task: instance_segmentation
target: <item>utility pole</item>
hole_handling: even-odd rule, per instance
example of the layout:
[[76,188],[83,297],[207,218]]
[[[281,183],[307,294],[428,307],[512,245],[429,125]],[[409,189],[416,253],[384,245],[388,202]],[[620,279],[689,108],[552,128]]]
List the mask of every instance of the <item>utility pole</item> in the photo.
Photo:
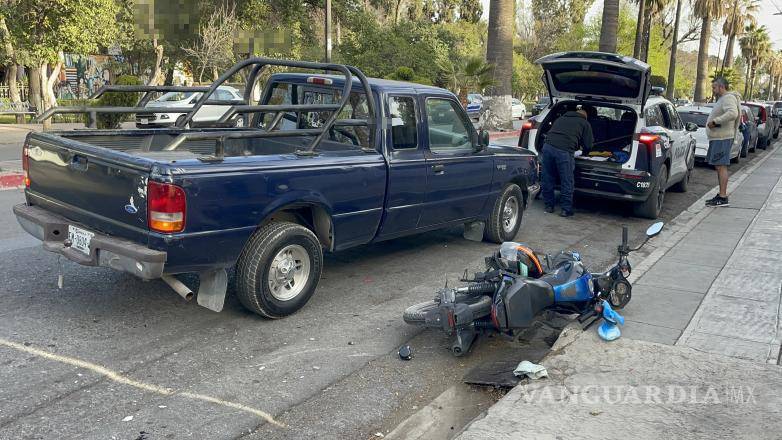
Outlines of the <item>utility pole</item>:
[[332,39],[331,35],[332,19],[332,4],[331,0],[325,0],[325,61],[330,64],[332,57]]

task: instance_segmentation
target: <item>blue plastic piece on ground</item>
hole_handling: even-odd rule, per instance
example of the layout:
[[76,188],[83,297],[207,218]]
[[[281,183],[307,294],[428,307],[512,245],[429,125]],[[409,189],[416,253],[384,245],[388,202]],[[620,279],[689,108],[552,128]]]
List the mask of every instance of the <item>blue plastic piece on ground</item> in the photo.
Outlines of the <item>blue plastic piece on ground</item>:
[[604,322],[598,327],[598,333],[601,338],[607,341],[611,341],[617,339],[622,335],[618,325],[624,325],[624,318],[611,308],[610,304],[606,301],[604,299],[602,303],[603,311],[603,318]]

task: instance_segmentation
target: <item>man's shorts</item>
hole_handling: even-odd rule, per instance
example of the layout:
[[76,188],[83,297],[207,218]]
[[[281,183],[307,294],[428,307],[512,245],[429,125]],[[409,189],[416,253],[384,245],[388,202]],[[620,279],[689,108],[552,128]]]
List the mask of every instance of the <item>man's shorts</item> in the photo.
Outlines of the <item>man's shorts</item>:
[[709,165],[724,165],[726,166],[730,164],[730,156],[731,150],[734,140],[732,139],[724,139],[720,140],[709,140],[709,146],[706,158]]

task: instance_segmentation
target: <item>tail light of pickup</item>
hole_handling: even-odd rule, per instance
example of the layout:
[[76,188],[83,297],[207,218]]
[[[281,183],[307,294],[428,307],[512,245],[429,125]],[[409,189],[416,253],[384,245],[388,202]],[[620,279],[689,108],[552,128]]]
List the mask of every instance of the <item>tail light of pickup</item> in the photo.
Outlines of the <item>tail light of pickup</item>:
[[31,182],[29,176],[29,153],[27,144],[23,145],[22,156],[22,164],[24,180],[25,188],[29,188]]
[[184,230],[186,213],[186,195],[184,191],[181,187],[172,184],[149,181],[147,190],[148,208],[148,225],[150,229],[158,232],[169,233],[180,232]]

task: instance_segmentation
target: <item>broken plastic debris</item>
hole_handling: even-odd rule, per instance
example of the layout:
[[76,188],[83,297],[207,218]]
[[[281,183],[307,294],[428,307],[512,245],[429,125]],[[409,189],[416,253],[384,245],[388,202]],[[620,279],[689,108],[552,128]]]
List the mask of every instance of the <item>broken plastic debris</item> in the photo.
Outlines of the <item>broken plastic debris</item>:
[[539,379],[543,377],[549,377],[546,369],[544,366],[527,361],[521,361],[514,371],[514,375],[518,377],[522,377],[526,376],[532,379]]
[[132,416],[127,416],[121,420],[124,422],[132,421],[134,417]]
[[384,438],[384,434],[380,433],[382,432],[378,432],[374,434],[375,437]]
[[320,370],[320,367],[318,366],[313,366],[312,369],[315,370]]
[[399,349],[398,354],[401,360],[411,360],[412,356],[412,348],[408,345],[404,345]]
[[159,405],[158,408],[163,409],[167,408],[167,406],[163,405]]

